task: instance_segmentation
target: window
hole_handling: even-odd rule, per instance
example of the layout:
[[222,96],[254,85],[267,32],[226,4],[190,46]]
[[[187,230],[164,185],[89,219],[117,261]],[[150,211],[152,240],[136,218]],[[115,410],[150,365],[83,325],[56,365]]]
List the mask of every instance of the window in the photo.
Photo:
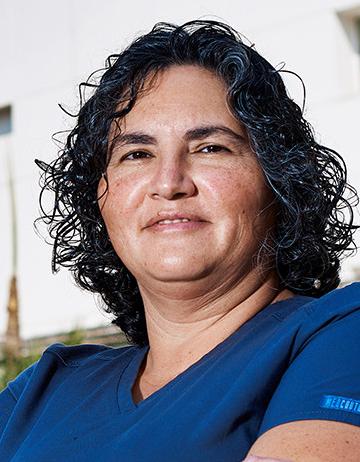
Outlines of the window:
[[9,104],[8,106],[0,107],[0,136],[3,135],[10,133],[12,129],[11,112],[11,107]]
[[356,7],[340,11],[338,11],[338,16],[349,41],[353,49],[356,53],[360,55],[360,6],[356,6]]
[[354,28],[356,44],[357,48],[356,50],[360,55],[360,13],[359,16],[355,17],[354,22]]

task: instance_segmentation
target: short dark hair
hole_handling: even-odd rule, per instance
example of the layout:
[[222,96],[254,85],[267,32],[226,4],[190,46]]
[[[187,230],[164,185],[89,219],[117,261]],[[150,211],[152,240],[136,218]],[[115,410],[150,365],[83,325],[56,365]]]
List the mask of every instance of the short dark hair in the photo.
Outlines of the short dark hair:
[[[114,315],[113,323],[122,328],[130,343],[144,345],[148,343],[143,303],[135,278],[122,263],[111,244],[98,205],[97,189],[100,178],[107,171],[110,125],[131,111],[147,77],[170,66],[190,64],[205,67],[220,76],[226,84],[229,106],[235,116],[246,128],[252,148],[277,201],[276,229],[267,251],[272,257],[282,288],[287,288],[298,294],[319,296],[339,286],[339,262],[342,255],[356,249],[353,239],[354,230],[352,205],[359,203],[356,191],[347,184],[345,164],[341,156],[331,149],[320,145],[315,140],[311,126],[304,120],[301,108],[288,96],[280,73],[251,46],[245,44],[237,32],[227,25],[214,21],[192,21],[180,26],[160,22],[148,33],[139,37],[121,53],[109,57],[99,83],[80,83],[80,90],[87,86],[96,87],[91,97],[81,104],[75,128],[68,134],[66,142],[57,159],[49,164],[36,161],[43,171],[40,201],[42,215],[39,219],[48,225],[53,244],[53,272],[60,266],[69,267],[79,286],[101,295],[106,311]],[[45,212],[42,203],[42,193],[47,190],[55,192],[55,203],[51,212]],[[322,281],[319,288],[313,287],[316,279]]]

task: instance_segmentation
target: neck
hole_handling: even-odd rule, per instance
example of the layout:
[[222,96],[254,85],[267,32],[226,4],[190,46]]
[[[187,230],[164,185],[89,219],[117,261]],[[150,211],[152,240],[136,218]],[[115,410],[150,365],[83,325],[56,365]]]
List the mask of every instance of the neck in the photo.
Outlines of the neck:
[[164,291],[155,293],[139,284],[144,303],[149,341],[149,351],[146,362],[145,369],[146,374],[156,380],[163,381],[165,376],[171,378],[184,370],[199,359],[224,340],[258,312],[271,303],[294,296],[291,291],[279,291],[277,276],[270,272],[266,278],[259,283],[259,279],[250,275],[230,288],[218,287],[210,291],[199,292],[195,290],[192,297],[188,290],[185,297],[180,295],[181,291],[174,291],[172,297]]

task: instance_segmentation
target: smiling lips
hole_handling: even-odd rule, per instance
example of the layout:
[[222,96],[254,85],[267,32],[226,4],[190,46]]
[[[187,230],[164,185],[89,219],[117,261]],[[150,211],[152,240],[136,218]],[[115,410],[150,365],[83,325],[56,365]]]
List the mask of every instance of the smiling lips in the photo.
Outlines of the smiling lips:
[[165,221],[158,222],[149,227],[148,230],[154,232],[163,232],[194,231],[202,228],[209,223],[203,221],[179,220],[163,220]]
[[187,218],[179,218],[181,219],[176,219],[172,220],[168,219],[158,221],[157,224],[172,224],[179,223],[190,222],[191,220]]
[[201,224],[203,224],[207,222],[195,214],[189,213],[167,212],[163,212],[159,212],[156,216],[149,220],[145,227],[145,228],[164,229],[193,229],[197,227]]

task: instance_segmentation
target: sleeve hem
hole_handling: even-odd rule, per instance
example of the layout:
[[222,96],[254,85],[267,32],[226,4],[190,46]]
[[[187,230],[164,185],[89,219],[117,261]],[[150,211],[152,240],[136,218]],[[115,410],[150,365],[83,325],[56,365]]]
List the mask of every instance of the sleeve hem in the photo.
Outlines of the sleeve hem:
[[360,414],[353,413],[347,412],[341,412],[340,414],[338,410],[315,410],[317,411],[299,412],[285,415],[280,418],[275,422],[269,423],[261,426],[257,436],[259,438],[263,434],[272,428],[283,424],[288,423],[295,421],[310,420],[323,420],[336,421],[342,423],[346,423],[358,426],[360,426]]

